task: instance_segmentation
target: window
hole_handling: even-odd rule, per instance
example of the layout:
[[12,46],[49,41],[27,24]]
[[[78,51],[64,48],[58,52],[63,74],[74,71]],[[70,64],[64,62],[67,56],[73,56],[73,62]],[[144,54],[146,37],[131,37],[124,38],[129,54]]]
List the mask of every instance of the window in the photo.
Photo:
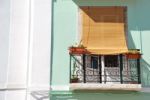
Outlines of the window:
[[98,67],[98,57],[96,56],[91,56],[91,66],[93,69],[97,69]]

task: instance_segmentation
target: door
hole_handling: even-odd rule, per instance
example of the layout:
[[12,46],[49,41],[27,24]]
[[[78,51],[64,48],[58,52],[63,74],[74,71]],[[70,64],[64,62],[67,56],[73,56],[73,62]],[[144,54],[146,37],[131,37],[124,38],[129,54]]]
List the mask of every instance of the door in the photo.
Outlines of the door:
[[101,77],[102,79],[101,74],[101,63],[100,56],[96,55],[86,55],[86,69],[85,67],[86,72],[85,70],[86,74],[85,76],[87,77],[85,78],[87,83],[102,83],[102,81]]
[[120,83],[120,62],[119,55],[107,55],[105,56],[104,57],[104,71],[103,69],[104,73],[104,83]]

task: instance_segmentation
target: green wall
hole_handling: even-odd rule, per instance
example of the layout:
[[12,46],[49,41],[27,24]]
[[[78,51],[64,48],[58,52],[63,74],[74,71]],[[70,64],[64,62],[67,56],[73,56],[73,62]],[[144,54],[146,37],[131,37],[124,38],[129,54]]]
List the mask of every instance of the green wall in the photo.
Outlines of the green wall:
[[[150,49],[149,42],[150,44],[149,40],[150,42],[149,36],[150,38],[150,12],[149,14],[150,6],[150,1],[148,0],[137,0],[137,6],[136,10],[138,18],[137,16],[137,28],[138,34],[141,34],[141,41],[142,47],[143,59],[141,60],[142,76],[142,82],[143,86],[150,86],[150,70],[149,72],[150,68]],[[131,37],[134,37],[134,33],[133,36]],[[135,40],[135,38],[132,39]]]
[[77,31],[77,7],[74,3],[67,0],[56,0],[54,3],[53,22],[54,20],[53,25],[54,29],[53,30],[53,39],[52,44],[53,42],[53,47],[52,54],[53,52],[52,63],[52,85],[64,85],[68,84],[69,80],[69,60],[68,47],[74,43],[75,42],[75,38]]
[[150,7],[150,1],[148,0],[54,0],[53,3],[54,3],[53,12],[53,24],[52,43],[52,47],[53,45],[52,52],[52,85],[57,85],[68,86],[69,84],[69,60],[68,47],[72,45],[76,42],[77,38],[78,28],[78,6],[127,6],[128,8],[127,14],[128,24],[128,47],[130,48],[134,48],[141,49],[143,54],[143,57],[141,61],[142,85],[145,86],[150,86],[150,51],[149,41],[150,33],[150,15],[149,11]]
[[112,92],[100,92],[102,93],[98,92],[84,92],[68,93],[64,93],[66,92],[61,93],[57,93],[50,95],[50,99],[53,100],[149,100],[150,96],[150,93],[132,92],[123,92],[119,91],[115,92],[114,91]]

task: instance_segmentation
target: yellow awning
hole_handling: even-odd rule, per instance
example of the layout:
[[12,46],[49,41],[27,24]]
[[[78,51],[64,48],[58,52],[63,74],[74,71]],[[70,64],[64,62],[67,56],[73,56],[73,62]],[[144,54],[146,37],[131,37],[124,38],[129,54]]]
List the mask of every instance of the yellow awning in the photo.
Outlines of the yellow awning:
[[82,25],[82,34],[81,41],[82,45],[86,47],[88,51],[92,53],[93,54],[109,55],[112,54],[119,54],[128,52],[128,48],[127,48],[125,32],[126,30],[126,25],[125,8],[123,7],[81,7]]

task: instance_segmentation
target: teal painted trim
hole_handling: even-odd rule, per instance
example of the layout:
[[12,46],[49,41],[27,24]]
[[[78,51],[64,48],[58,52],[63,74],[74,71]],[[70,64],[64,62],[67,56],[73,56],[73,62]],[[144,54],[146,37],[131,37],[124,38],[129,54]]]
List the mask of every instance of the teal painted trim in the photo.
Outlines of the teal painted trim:
[[56,95],[63,94],[64,95],[69,94],[73,94],[73,92],[71,91],[50,91],[50,95]]
[[112,91],[113,92],[72,92],[74,93],[66,92],[57,92],[57,93],[55,92],[54,94],[50,94],[50,99],[53,100],[149,100],[150,96],[150,93],[134,92],[119,92],[121,91],[116,92]]
[[72,90],[66,91],[51,91],[49,92],[51,96],[52,95],[59,95],[60,94],[65,95],[70,94],[68,95],[73,94],[99,94],[104,93],[119,94],[150,94],[150,88],[146,87],[148,88],[142,88],[141,91],[135,91],[121,90],[82,90],[70,91]]

